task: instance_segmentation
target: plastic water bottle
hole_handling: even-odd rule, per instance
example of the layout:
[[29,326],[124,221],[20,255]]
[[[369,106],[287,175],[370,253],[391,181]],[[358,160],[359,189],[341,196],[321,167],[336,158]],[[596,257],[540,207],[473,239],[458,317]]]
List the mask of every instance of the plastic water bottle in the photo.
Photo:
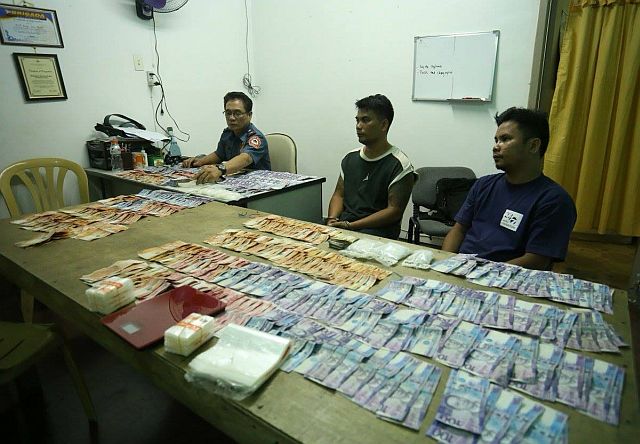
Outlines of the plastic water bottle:
[[112,171],[116,172],[117,171],[123,171],[123,163],[122,159],[121,150],[117,138],[114,137],[111,141],[110,151],[111,159]]
[[171,127],[167,127],[167,132],[170,137],[169,156],[173,157],[177,156],[181,156],[181,151],[179,146],[173,134],[173,128]]

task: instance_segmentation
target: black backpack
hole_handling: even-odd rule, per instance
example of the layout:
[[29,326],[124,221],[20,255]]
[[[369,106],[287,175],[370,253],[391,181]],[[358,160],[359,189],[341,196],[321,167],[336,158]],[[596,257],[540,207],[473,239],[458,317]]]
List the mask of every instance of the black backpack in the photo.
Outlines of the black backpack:
[[463,178],[441,178],[436,183],[436,202],[437,218],[442,222],[448,225],[453,226],[455,222],[454,218],[457,213],[463,204],[469,191],[477,179]]

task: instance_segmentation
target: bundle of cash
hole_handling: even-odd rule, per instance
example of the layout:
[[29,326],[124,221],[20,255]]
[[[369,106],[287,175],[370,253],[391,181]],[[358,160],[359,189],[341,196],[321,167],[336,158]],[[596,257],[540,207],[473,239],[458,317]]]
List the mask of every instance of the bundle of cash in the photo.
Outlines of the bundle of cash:
[[134,288],[132,279],[127,278],[111,277],[97,282],[85,291],[87,297],[88,307],[91,311],[98,312],[102,314],[108,314],[113,312],[119,308],[134,301],[135,297],[133,291]]
[[426,434],[441,443],[514,443],[518,442],[537,443],[561,443],[567,438],[567,415],[528,399],[512,391],[490,385],[486,379],[476,377],[460,371],[452,371],[434,421],[427,430]]
[[574,278],[570,275],[543,271],[531,270],[513,265],[494,262],[478,258],[472,255],[460,254],[434,263],[431,268],[437,271],[465,277],[472,282],[481,285],[508,289],[528,296],[544,298],[563,303],[592,309],[610,314],[613,313],[613,290],[606,285]]
[[197,313],[191,313],[177,324],[167,329],[164,335],[164,346],[166,351],[184,356],[188,356],[199,347],[213,337],[215,321],[213,317]]
[[455,317],[476,324],[492,328],[518,331],[551,342],[562,348],[567,347],[579,350],[602,352],[618,352],[619,348],[628,345],[623,340],[598,312],[592,310],[576,309],[564,310],[548,305],[520,300],[513,296],[490,292],[479,291],[433,280],[427,280],[410,277],[405,277],[390,283],[375,294],[378,298],[423,310],[430,315],[443,315]]

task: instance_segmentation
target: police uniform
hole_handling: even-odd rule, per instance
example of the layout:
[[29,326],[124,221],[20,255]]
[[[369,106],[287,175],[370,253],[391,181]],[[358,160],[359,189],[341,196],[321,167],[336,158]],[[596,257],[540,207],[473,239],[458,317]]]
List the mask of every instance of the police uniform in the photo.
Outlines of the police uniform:
[[241,153],[246,153],[252,158],[252,164],[248,167],[258,170],[271,170],[271,166],[270,161],[267,141],[262,132],[250,123],[238,137],[231,129],[227,128],[223,131],[217,146],[215,153],[221,161],[228,161]]

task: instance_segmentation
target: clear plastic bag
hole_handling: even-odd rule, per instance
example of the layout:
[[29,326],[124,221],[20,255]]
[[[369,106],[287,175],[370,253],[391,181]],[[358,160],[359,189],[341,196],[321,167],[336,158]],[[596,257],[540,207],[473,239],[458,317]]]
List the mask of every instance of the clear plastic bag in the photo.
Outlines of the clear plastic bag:
[[430,268],[430,264],[433,259],[433,254],[430,250],[422,249],[413,252],[412,254],[403,261],[402,265],[408,267],[426,270]]
[[228,324],[220,333],[220,338],[214,347],[196,356],[189,364],[185,379],[206,390],[222,396],[237,400],[243,399],[251,394],[267,380],[272,373],[276,371],[286,357],[291,344],[290,339],[280,337],[253,329],[232,324]]
[[343,254],[350,257],[361,259],[369,259],[374,260],[386,266],[393,266],[400,260],[410,254],[411,250],[397,243],[390,242],[386,243],[369,239],[360,239],[341,252]]

